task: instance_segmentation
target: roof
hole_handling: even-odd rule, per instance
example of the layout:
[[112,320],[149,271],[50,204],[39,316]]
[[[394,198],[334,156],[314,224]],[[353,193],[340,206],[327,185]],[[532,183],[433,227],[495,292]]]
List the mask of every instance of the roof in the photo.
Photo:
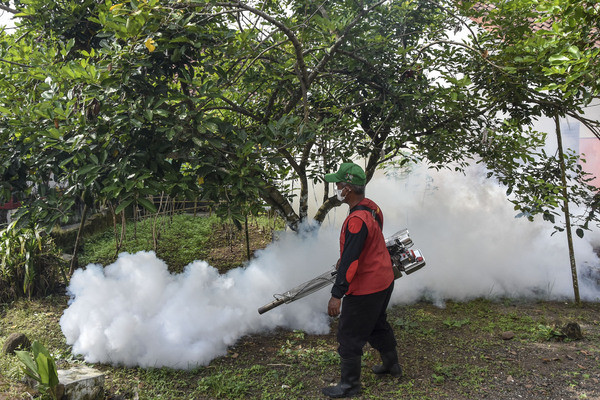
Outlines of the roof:
[[[530,17],[526,19],[529,20],[530,26],[532,32],[544,31],[553,32],[553,25],[556,20],[550,19],[545,20],[541,21],[535,18]],[[477,11],[485,13],[485,11],[493,10],[497,8],[495,4],[476,3],[472,8]],[[493,27],[493,25],[487,24],[485,22],[484,17],[474,18],[470,18],[475,22],[480,25],[485,29],[489,29]],[[600,35],[597,35],[599,29],[593,28],[592,29],[593,34],[598,37],[593,43],[593,47],[600,48]]]

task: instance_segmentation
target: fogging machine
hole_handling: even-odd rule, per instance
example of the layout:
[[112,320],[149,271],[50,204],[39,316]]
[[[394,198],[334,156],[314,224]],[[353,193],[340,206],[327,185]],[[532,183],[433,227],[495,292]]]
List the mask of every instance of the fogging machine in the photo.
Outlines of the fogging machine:
[[[396,279],[403,275],[408,275],[422,268],[426,265],[424,258],[420,250],[416,249],[411,249],[413,242],[407,229],[403,229],[386,239],[386,246],[390,255]],[[284,303],[290,303],[309,295],[331,284],[333,284],[336,278],[337,271],[334,265],[330,270],[283,293],[274,295],[275,300],[257,309],[260,315]]]

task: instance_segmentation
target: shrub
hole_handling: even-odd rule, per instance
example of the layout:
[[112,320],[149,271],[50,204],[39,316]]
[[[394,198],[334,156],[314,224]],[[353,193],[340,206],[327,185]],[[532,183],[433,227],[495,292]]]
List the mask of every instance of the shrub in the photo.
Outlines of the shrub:
[[56,288],[59,282],[60,274],[66,282],[63,267],[64,263],[52,239],[36,226],[29,228],[19,228],[14,222],[5,229],[0,231],[0,253],[1,257],[0,270],[0,301],[5,301],[24,296],[30,297],[46,295]]

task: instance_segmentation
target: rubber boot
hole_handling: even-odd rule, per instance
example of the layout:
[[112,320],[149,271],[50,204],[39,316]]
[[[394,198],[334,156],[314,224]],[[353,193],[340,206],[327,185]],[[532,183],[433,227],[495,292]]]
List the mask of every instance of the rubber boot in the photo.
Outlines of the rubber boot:
[[389,374],[394,377],[398,378],[402,377],[402,369],[398,361],[398,355],[396,349],[394,349],[380,354],[382,362],[382,365],[373,366],[372,370],[376,375]]
[[341,381],[336,385],[323,388],[321,393],[331,398],[336,398],[353,397],[359,395],[361,390],[360,378],[361,370],[361,356],[351,358],[341,359]]

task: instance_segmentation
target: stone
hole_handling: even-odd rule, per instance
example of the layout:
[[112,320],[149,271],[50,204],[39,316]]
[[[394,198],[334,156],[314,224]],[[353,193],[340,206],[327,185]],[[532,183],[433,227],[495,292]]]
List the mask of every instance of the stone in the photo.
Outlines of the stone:
[[514,338],[515,336],[514,332],[510,331],[504,331],[506,332],[502,332],[501,337],[504,340],[510,340]]
[[567,337],[568,339],[575,340],[579,340],[583,339],[583,333],[582,333],[580,325],[574,322],[570,322],[560,329],[561,333]]
[[64,391],[63,400],[95,400],[104,398],[104,374],[100,371],[84,365],[72,367],[68,369],[59,369],[57,372],[60,384],[64,386]]
[[21,349],[22,350],[29,350],[31,344],[29,340],[25,334],[21,333],[13,333],[8,337],[3,346],[2,353],[5,354],[9,354],[13,353],[17,350]]

